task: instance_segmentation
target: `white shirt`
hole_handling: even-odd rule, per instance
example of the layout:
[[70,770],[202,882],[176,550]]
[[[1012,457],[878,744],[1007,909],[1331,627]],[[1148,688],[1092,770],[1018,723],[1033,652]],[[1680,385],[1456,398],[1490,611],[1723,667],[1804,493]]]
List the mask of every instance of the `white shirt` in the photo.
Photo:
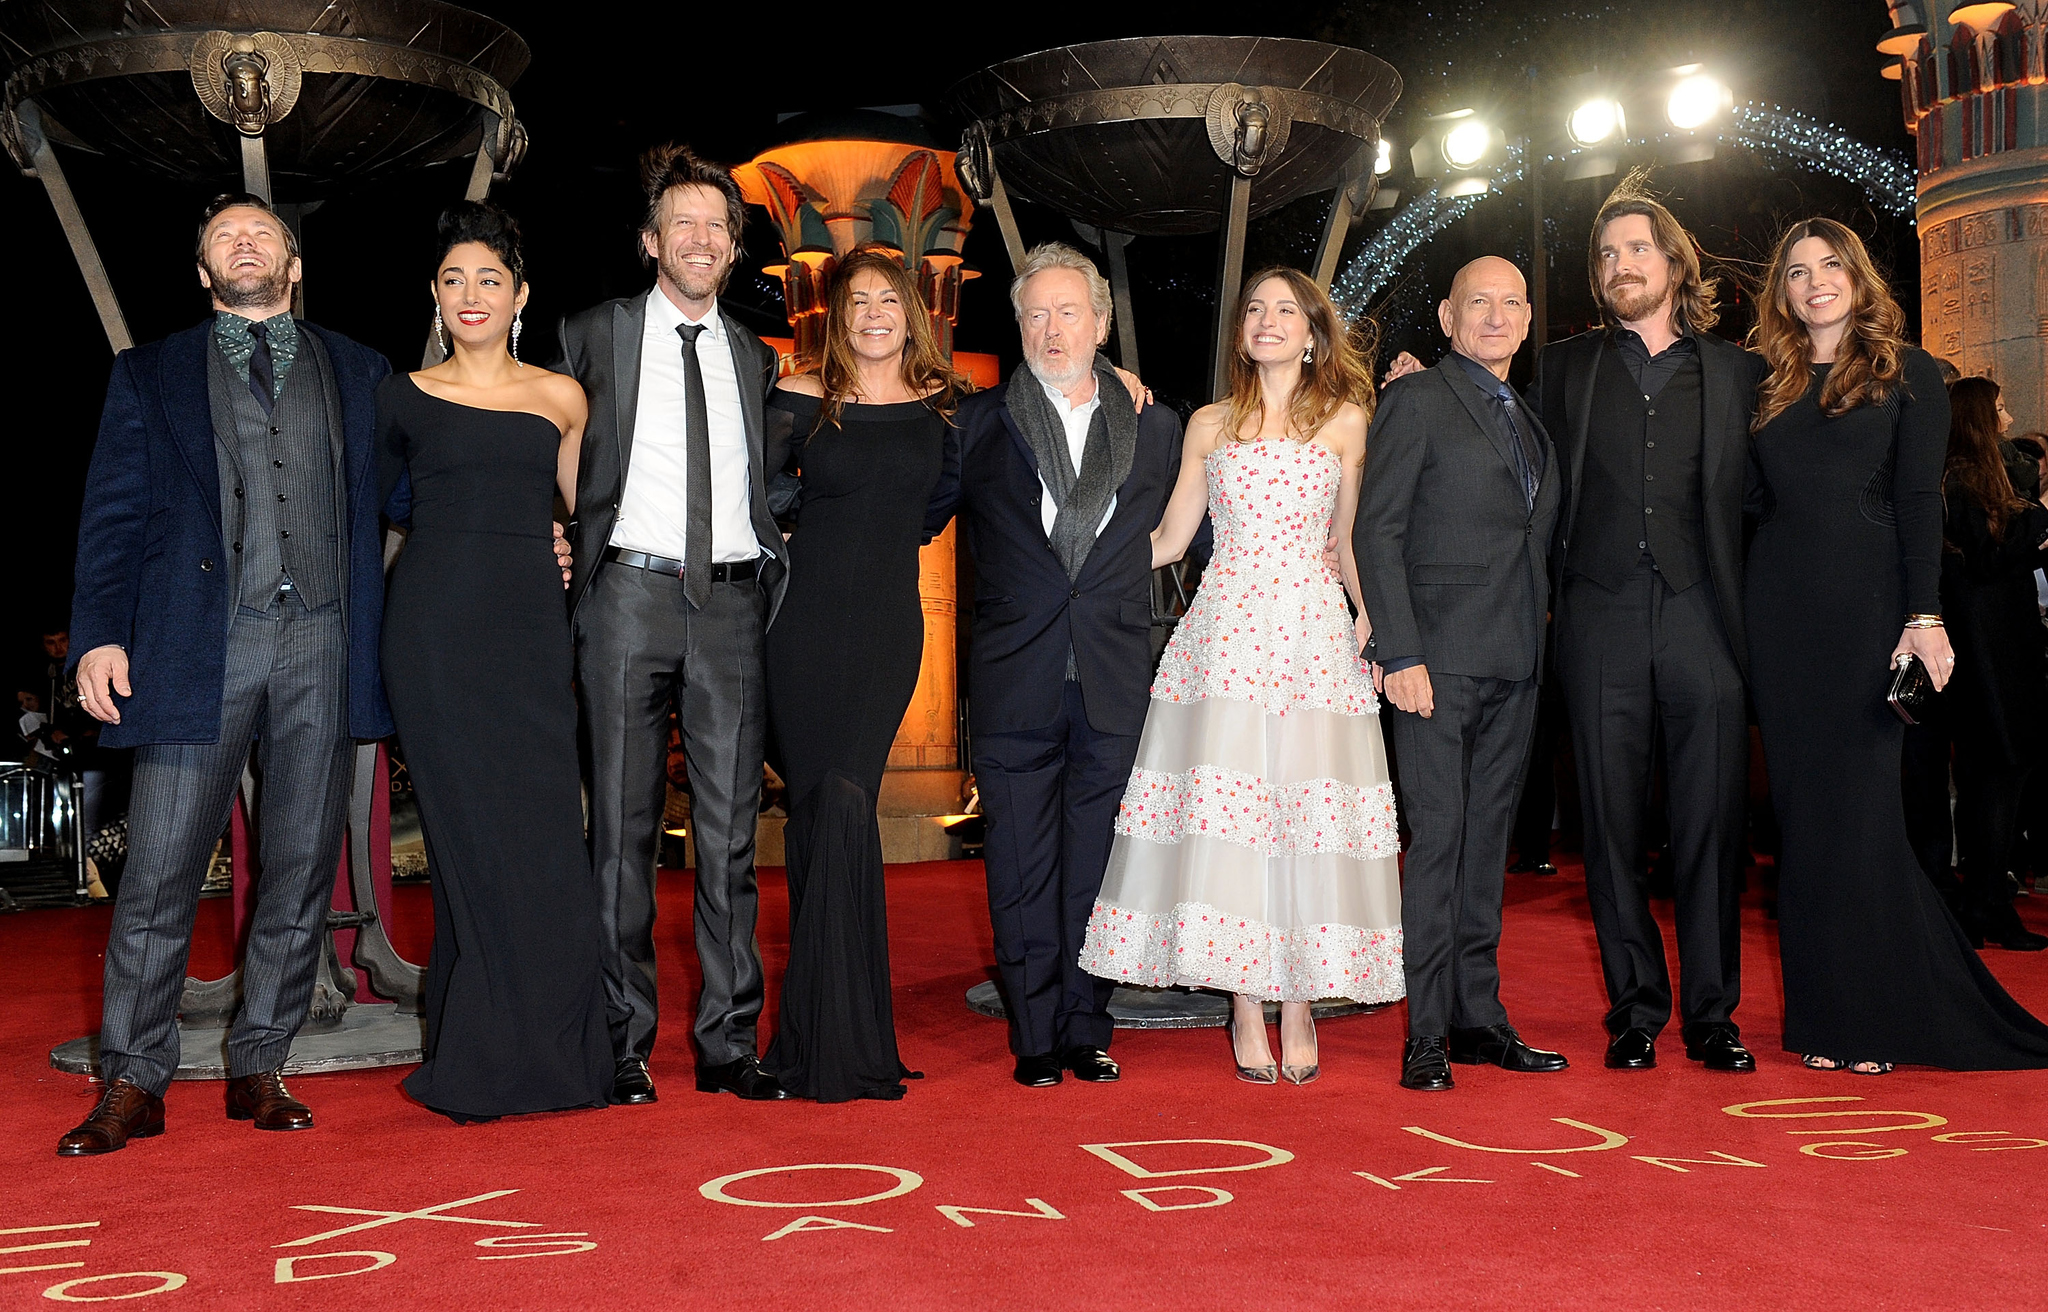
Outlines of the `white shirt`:
[[[1095,394],[1088,401],[1072,407],[1058,388],[1042,382],[1033,375],[1033,380],[1043,389],[1062,419],[1074,469],[1078,472],[1082,465],[1090,424],[1101,403],[1101,382],[1096,380]],[[1042,523],[1049,540],[1058,512],[1050,488],[1041,471],[1041,483],[1047,492],[1041,501]],[[1098,536],[1114,513],[1116,502],[1114,494],[1095,532]]]
[[[690,321],[658,286],[648,292],[631,456],[609,544],[678,560],[686,558],[687,456],[686,375],[678,326]],[[751,560],[761,553],[750,515],[750,468],[739,385],[727,330],[715,304],[694,344],[705,386],[712,490],[712,562]]]

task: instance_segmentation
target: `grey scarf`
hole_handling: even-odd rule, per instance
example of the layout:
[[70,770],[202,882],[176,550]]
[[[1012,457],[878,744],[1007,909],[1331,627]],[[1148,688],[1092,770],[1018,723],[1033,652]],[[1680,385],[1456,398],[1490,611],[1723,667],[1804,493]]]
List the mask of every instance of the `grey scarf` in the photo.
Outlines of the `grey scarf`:
[[1112,368],[1098,356],[1093,367],[1100,404],[1091,418],[1079,470],[1074,467],[1062,417],[1035,375],[1026,368],[1012,380],[1004,402],[1037,460],[1040,474],[1058,510],[1049,541],[1071,581],[1077,581],[1095,540],[1098,525],[1133,465],[1138,420],[1123,384]]

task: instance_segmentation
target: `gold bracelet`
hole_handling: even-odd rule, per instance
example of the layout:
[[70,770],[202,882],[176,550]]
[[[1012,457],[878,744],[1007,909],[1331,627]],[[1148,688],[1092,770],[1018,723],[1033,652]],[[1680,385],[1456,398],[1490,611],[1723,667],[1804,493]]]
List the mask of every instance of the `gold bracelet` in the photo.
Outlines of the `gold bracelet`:
[[1940,616],[1914,615],[1907,618],[1903,627],[1910,629],[1936,629],[1945,627],[1944,621]]

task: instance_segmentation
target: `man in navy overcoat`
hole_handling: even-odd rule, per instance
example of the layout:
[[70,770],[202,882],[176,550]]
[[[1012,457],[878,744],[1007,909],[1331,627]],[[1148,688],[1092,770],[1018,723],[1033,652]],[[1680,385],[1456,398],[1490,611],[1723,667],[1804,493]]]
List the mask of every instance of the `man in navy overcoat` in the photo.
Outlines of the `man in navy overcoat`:
[[226,1115],[270,1131],[311,1128],[312,1115],[278,1077],[310,1004],[344,827],[355,741],[392,733],[377,662],[384,583],[373,449],[376,384],[390,372],[383,356],[290,315],[300,265],[293,233],[262,198],[235,194],[212,201],[203,214],[195,259],[215,312],[207,322],[117,357],[85,488],[72,617],[71,657],[86,710],[105,723],[104,746],[136,748],[128,865],[119,889],[106,955],[100,1066],[107,1089],[91,1117],[59,1141],[60,1156],[103,1154],[164,1130],[164,1095],[180,1060],[177,1013],[200,886],[252,749],[260,782],[261,875],[243,963],[241,1004],[228,1033]]

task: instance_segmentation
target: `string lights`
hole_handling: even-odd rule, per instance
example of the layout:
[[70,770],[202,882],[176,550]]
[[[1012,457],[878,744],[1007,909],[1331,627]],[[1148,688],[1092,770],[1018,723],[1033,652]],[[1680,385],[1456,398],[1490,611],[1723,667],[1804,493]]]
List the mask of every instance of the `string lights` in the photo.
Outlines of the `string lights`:
[[[1900,155],[1859,142],[1833,126],[1778,107],[1767,109],[1749,102],[1734,108],[1730,130],[1713,138],[1719,143],[1786,159],[1861,187],[1873,203],[1895,216],[1910,216],[1915,208],[1917,174],[1912,164]],[[1435,185],[1406,204],[1359,249],[1332,284],[1332,299],[1348,316],[1357,317],[1416,250],[1491,195],[1524,177],[1525,142],[1510,145],[1502,162],[1490,176],[1487,191],[1447,199]],[[1669,133],[1625,143],[1638,148],[1652,148],[1675,137]],[[1544,159],[1554,161],[1583,153],[1574,149]]]
[[1733,128],[1725,139],[1737,146],[1792,159],[1824,173],[1861,186],[1874,204],[1897,216],[1911,215],[1915,207],[1916,169],[1900,155],[1858,142],[1837,128],[1799,114],[1747,104],[1735,109]]
[[1488,175],[1489,187],[1486,191],[1455,197],[1444,197],[1436,185],[1403,206],[1392,219],[1365,243],[1334,281],[1331,290],[1334,302],[1349,316],[1358,316],[1415,250],[1501,188],[1519,181],[1524,174],[1525,144],[1519,141],[1508,145],[1501,164]]

